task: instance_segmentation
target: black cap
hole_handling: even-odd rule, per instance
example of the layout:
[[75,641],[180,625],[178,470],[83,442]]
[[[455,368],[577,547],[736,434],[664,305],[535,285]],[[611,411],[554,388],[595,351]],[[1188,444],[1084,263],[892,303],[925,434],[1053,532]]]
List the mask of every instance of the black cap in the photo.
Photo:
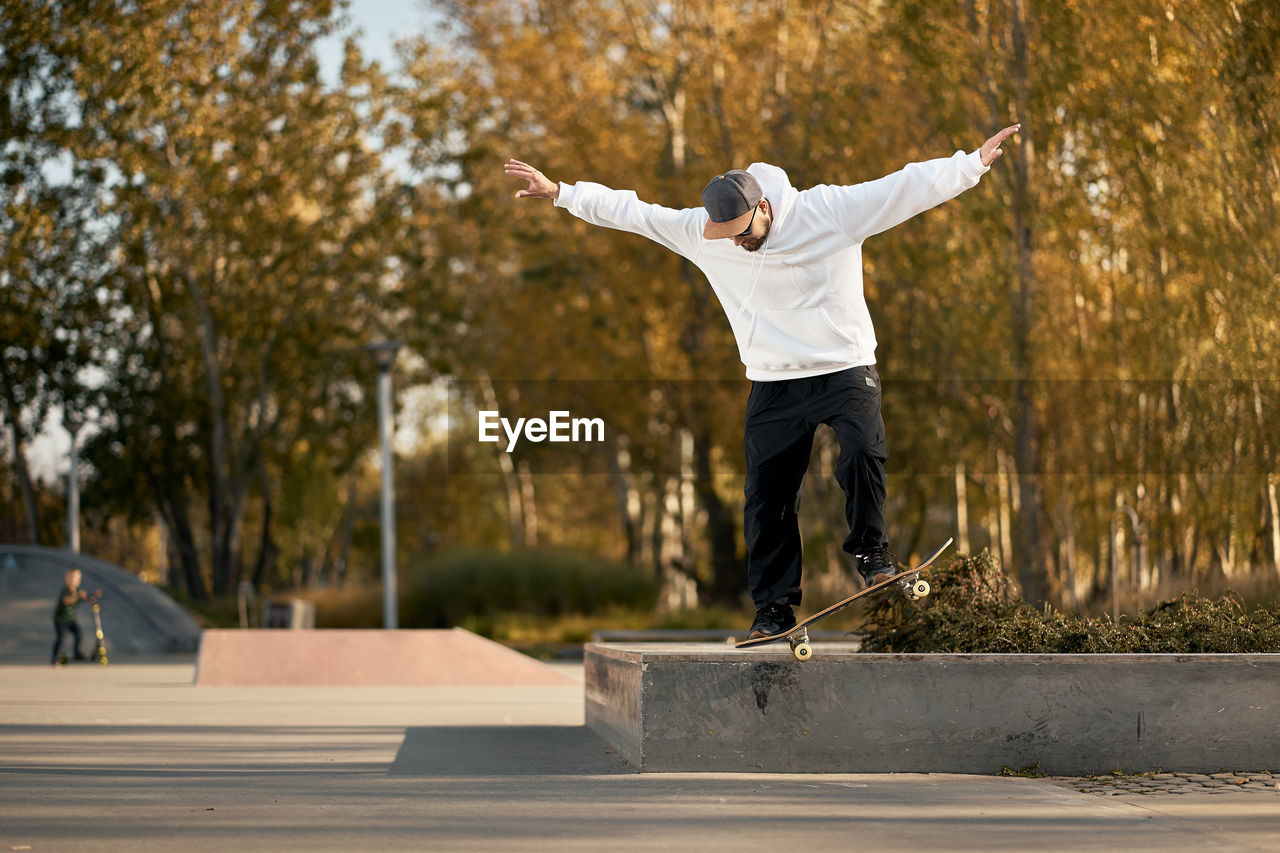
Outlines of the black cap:
[[702,193],[702,202],[709,215],[709,220],[704,230],[704,238],[715,239],[734,236],[747,229],[752,213],[763,197],[762,189],[756,179],[744,170],[736,169],[717,176],[710,181]]

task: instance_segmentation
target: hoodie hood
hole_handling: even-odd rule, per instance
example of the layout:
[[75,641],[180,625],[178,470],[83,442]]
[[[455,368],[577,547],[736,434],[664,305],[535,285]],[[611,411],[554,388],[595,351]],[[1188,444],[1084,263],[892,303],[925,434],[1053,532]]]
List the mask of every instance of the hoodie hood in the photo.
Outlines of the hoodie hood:
[[781,226],[793,209],[795,200],[799,193],[791,184],[785,171],[777,166],[761,162],[754,162],[745,170],[754,177],[760,185],[764,196],[769,202],[773,219],[773,227]]

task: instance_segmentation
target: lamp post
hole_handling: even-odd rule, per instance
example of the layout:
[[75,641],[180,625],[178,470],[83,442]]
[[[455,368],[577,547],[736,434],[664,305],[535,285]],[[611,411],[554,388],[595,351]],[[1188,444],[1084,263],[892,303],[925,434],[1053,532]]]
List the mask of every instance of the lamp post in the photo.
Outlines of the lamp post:
[[67,520],[68,548],[74,553],[80,553],[79,492],[77,469],[77,435],[81,424],[68,405],[64,410],[63,424],[70,436],[69,467],[67,486]]
[[381,517],[382,521],[382,562],[384,629],[393,630],[398,628],[397,590],[395,560],[395,520],[392,440],[393,426],[391,372],[400,344],[390,341],[382,341],[366,347],[373,353],[380,371],[378,385],[379,432],[381,441],[382,469]]

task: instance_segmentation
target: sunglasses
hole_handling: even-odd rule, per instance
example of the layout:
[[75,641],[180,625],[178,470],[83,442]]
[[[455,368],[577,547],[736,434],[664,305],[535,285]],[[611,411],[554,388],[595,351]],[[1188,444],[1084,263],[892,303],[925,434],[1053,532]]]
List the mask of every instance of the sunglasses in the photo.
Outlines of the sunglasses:
[[744,231],[734,236],[734,239],[746,237],[750,236],[755,216],[759,209],[759,204],[753,210],[751,218],[747,227]]

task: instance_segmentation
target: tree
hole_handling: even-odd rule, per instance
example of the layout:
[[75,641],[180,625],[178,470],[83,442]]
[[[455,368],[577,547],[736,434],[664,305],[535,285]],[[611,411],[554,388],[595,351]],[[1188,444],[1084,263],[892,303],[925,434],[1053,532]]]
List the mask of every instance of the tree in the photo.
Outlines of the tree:
[[0,140],[0,239],[0,416],[7,425],[14,473],[22,494],[30,542],[40,543],[36,492],[24,455],[30,436],[40,428],[51,408],[62,406],[78,416],[87,404],[83,371],[99,354],[101,325],[96,321],[112,307],[111,295],[99,286],[112,229],[103,220],[97,194],[104,178],[100,170],[75,160],[70,149],[79,118],[74,107],[74,87],[66,70],[74,60],[72,48],[59,39],[57,16],[47,14],[43,3],[7,0],[0,6]]
[[[98,216],[115,228],[110,267],[102,279],[120,304],[97,318],[112,331],[112,377],[103,390],[107,422],[85,452],[105,475],[99,485],[122,499],[152,501],[169,524],[191,593],[202,596],[204,564],[214,593],[228,592],[240,576],[246,508],[263,466],[289,458],[299,445],[322,449],[335,468],[349,467],[371,427],[358,413],[374,367],[361,347],[384,320],[382,292],[396,286],[397,187],[382,162],[385,104],[383,78],[349,46],[340,87],[328,92],[319,77],[313,46],[332,26],[332,5],[222,0],[194,5],[179,2],[56,4],[36,39],[58,63],[49,65],[72,120],[60,139],[76,167],[102,175]],[[207,564],[201,558],[196,529],[202,515],[209,527]]]

